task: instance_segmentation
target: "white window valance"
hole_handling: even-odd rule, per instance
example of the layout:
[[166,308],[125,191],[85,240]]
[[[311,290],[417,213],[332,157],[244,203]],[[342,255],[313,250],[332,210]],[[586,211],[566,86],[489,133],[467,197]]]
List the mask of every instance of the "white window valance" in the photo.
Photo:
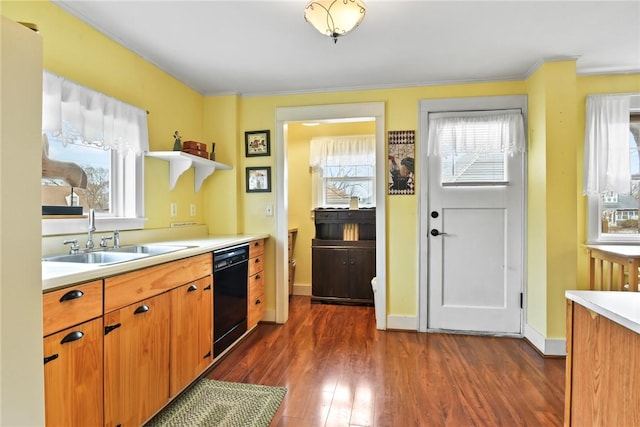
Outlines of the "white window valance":
[[106,149],[113,149],[123,154],[132,153],[139,155],[149,150],[149,143],[146,111],[113,98],[45,70],[43,77],[43,131],[49,132],[65,144],[81,144],[97,146]]
[[352,135],[348,136],[322,137],[315,137],[311,139],[310,146],[310,165],[313,170],[324,169],[327,165],[334,166],[367,165],[374,165],[376,149],[375,135]]
[[514,110],[433,113],[429,114],[428,155],[440,156],[444,147],[454,152],[450,154],[477,153],[506,153],[510,155],[526,151],[526,143],[522,113],[519,109]]
[[613,192],[621,194],[629,194],[631,189],[631,176],[629,151],[630,113],[630,103],[631,95],[591,95],[587,97],[585,137],[584,180],[584,195],[598,195],[604,192]]

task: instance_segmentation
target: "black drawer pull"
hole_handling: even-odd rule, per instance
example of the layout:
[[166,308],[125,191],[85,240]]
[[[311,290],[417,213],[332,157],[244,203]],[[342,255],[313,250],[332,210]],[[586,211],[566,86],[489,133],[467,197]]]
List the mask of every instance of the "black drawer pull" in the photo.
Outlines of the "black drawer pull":
[[80,331],[75,331],[70,333],[63,338],[60,343],[63,344],[75,341],[81,339],[84,335],[84,333]]
[[261,300],[259,299],[257,299],[255,303],[255,305],[257,305],[261,304]]
[[187,290],[187,292],[192,292],[197,290],[199,288],[194,284],[192,284]]
[[212,288],[211,284],[210,284],[206,286],[203,290],[211,290]]
[[54,360],[58,358],[60,356],[57,354],[53,354],[52,356],[44,357],[44,364],[48,364],[47,363]]
[[258,273],[255,277],[255,280],[259,280],[261,277]]
[[256,241],[255,243],[254,241],[254,247],[256,247],[260,246],[260,242]]
[[260,258],[256,258],[255,261],[255,263],[259,263],[260,262]]
[[77,299],[83,296],[84,294],[82,291],[78,290],[73,290],[66,293],[60,298],[59,302],[62,302]]
[[206,353],[203,357],[205,359],[211,356],[211,351],[210,351]]
[[112,331],[120,327],[121,327],[121,323],[117,323],[117,324],[105,326],[104,329],[104,335],[106,335]]
[[134,314],[139,314],[144,313],[149,311],[149,306],[145,305],[143,305],[139,307],[134,311]]

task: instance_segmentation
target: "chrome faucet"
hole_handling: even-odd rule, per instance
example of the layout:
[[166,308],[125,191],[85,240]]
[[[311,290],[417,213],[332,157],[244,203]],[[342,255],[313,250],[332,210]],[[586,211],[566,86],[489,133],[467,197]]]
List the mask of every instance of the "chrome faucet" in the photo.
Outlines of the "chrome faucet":
[[113,247],[115,248],[119,248],[120,246],[120,234],[119,230],[115,230],[113,233]]
[[95,210],[90,208],[89,213],[89,220],[88,239],[86,245],[86,249],[90,249],[94,248],[93,238],[93,234],[96,230],[95,223]]

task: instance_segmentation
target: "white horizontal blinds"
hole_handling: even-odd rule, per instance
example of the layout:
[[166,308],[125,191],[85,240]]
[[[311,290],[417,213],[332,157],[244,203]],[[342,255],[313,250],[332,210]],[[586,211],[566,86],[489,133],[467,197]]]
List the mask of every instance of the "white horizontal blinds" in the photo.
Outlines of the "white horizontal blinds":
[[106,149],[111,149],[123,154],[132,153],[139,155],[149,150],[147,119],[146,111],[123,102],[44,70],[43,79],[43,131],[50,133],[65,144],[80,144],[100,147]]
[[630,95],[591,95],[587,97],[585,137],[584,180],[584,194],[595,196],[605,192],[613,192],[621,194],[629,194],[631,189],[631,178],[629,140],[630,126]]
[[502,183],[507,181],[506,170],[507,157],[526,150],[526,145],[522,113],[518,110],[511,110],[434,113],[429,115],[428,152],[430,156],[438,156],[441,161],[441,183],[446,184],[476,184]]

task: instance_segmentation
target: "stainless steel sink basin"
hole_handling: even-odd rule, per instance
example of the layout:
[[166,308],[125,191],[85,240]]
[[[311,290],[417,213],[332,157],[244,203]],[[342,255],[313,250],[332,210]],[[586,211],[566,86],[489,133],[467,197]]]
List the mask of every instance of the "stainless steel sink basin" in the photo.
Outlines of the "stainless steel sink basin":
[[136,245],[93,251],[64,255],[48,257],[41,259],[46,262],[60,262],[71,263],[94,264],[106,265],[134,260],[151,256],[164,254],[177,251],[183,249],[189,248],[190,246],[151,244],[145,245]]
[[109,252],[116,253],[142,254],[149,256],[154,255],[158,255],[172,252],[188,248],[189,246],[161,245],[149,244],[147,245],[140,245],[128,246],[117,248],[109,249]]
[[97,251],[95,252],[89,252],[74,254],[55,256],[43,258],[43,261],[51,262],[81,263],[86,264],[100,264],[105,265],[129,261],[149,256],[148,254],[130,253],[123,253],[108,251]]

